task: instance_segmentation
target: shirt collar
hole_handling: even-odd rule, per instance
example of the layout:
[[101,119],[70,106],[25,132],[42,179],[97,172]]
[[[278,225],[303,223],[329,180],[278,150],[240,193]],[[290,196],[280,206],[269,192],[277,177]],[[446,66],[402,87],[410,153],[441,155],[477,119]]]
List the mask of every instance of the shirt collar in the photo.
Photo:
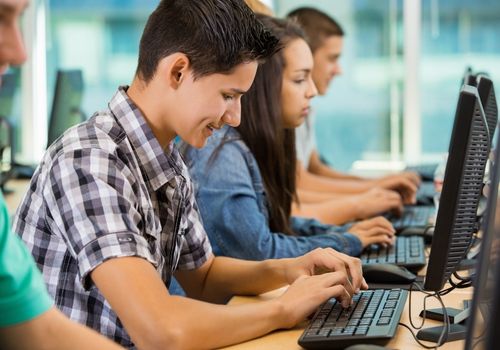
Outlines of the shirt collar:
[[170,181],[175,181],[175,176],[183,174],[182,160],[173,142],[170,143],[166,151],[162,148],[138,107],[133,102],[126,93],[128,86],[120,86],[114,96],[109,103],[109,109],[125,132],[137,156],[145,181],[150,184],[154,192]]

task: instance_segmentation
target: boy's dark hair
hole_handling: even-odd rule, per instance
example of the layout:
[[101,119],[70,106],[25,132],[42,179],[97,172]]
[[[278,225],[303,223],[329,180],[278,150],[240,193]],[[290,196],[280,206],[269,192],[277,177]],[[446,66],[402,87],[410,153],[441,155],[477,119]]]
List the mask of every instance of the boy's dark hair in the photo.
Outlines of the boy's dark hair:
[[325,13],[314,8],[306,7],[301,7],[290,12],[287,17],[295,19],[301,26],[307,35],[309,44],[313,53],[320,47],[323,45],[325,39],[331,36],[343,36],[344,32],[341,26],[331,17]]
[[167,56],[176,52],[182,52],[188,56],[195,78],[215,73],[229,73],[233,68],[242,63],[263,59],[268,57],[276,51],[278,40],[258,21],[250,8],[241,0],[162,0],[147,21],[140,44],[138,65],[136,75],[144,81],[149,82],[154,75],[160,60]]

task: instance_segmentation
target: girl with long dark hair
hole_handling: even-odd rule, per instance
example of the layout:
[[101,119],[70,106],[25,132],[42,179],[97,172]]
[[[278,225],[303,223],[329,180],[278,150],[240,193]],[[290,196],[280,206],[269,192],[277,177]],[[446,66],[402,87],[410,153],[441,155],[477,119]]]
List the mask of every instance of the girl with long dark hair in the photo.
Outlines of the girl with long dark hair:
[[202,150],[189,147],[184,148],[184,155],[197,189],[197,201],[215,254],[256,260],[299,256],[318,247],[330,247],[350,255],[359,255],[364,247],[373,243],[392,244],[394,231],[390,223],[381,217],[363,221],[353,225],[339,226],[324,225],[315,220],[291,217],[291,205],[296,193],[295,182],[295,128],[301,124],[309,113],[310,100],[317,92],[311,77],[313,65],[312,55],[301,29],[294,23],[261,15],[260,18],[271,32],[280,39],[282,50],[259,66],[252,88],[242,97],[241,123],[238,128],[224,127],[213,135]]

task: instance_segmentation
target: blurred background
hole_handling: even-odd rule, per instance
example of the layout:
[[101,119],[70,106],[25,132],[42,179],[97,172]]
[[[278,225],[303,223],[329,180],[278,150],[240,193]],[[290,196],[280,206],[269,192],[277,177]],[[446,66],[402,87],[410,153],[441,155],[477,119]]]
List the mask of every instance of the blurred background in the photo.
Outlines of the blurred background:
[[[500,2],[495,0],[264,0],[280,17],[299,6],[313,6],[327,12],[341,24],[346,32],[341,63],[344,73],[334,80],[326,96],[316,98],[313,103],[317,113],[317,132],[319,151],[328,162],[340,169],[349,170],[355,161],[386,163],[436,161],[447,151],[460,83],[466,68],[487,72],[499,88],[500,81]],[[22,24],[31,61],[21,69],[12,69],[14,91],[0,102],[0,114],[8,119],[13,128],[14,156],[19,162],[37,163],[46,147],[54,100],[58,104],[70,103],[76,121],[104,108],[119,85],[129,84],[135,72],[140,36],[147,17],[159,2],[151,0],[34,0],[24,17]],[[74,87],[74,94],[55,98],[57,70],[77,72],[69,75],[69,85]]]

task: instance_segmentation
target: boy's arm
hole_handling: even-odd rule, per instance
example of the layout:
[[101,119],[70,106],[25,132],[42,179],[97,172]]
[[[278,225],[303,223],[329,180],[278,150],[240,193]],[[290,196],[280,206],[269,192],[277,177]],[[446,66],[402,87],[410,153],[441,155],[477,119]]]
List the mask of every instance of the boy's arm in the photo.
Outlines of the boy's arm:
[[[138,349],[215,348],[247,340],[267,333],[275,329],[292,327],[310,314],[323,302],[332,297],[338,297],[347,307],[353,291],[346,273],[340,270],[316,276],[307,276],[318,271],[306,271],[310,264],[298,259],[289,259],[288,268],[277,266],[278,274],[286,273],[276,283],[270,279],[277,276],[276,272],[260,274],[270,268],[265,263],[240,263],[233,259],[214,260],[210,259],[202,267],[204,274],[196,271],[182,273],[181,282],[189,277],[198,280],[193,285],[204,286],[200,291],[202,295],[213,295],[205,290],[222,283],[221,289],[231,289],[246,294],[267,290],[266,283],[271,287],[285,284],[289,280],[295,281],[283,295],[273,300],[249,305],[230,306],[210,304],[202,301],[170,295],[153,266],[144,259],[132,257],[111,259],[98,266],[91,274],[91,278],[120,318]],[[323,254],[314,253],[318,260],[320,255],[330,263],[338,261],[330,255],[330,250],[325,249]],[[366,287],[366,283],[361,279],[360,270],[352,275],[361,289]]]
[[257,295],[293,283],[300,275],[314,275],[318,270],[325,271],[339,271],[348,276],[356,290],[362,287],[363,281],[359,259],[338,252],[330,248],[319,248],[297,258],[272,259],[261,261],[252,261],[223,257],[216,257],[196,270],[176,272],[176,277],[191,297],[211,302],[223,302],[233,295]]
[[123,348],[92,330],[86,327],[69,320],[59,311],[53,307],[36,318],[13,326],[0,328],[0,342],[3,348],[12,350],[37,349],[65,350],[68,349],[76,350],[91,349],[118,350]]
[[364,192],[374,187],[378,187],[399,192],[403,198],[405,204],[414,204],[416,192],[420,183],[420,178],[416,174],[409,172],[404,172],[373,179],[366,179],[348,175],[344,176],[337,176],[339,173],[322,163],[316,151],[313,151],[310,159],[309,169],[305,169],[301,163],[297,161],[297,188],[312,191],[316,191],[330,193],[335,193],[354,194]]

